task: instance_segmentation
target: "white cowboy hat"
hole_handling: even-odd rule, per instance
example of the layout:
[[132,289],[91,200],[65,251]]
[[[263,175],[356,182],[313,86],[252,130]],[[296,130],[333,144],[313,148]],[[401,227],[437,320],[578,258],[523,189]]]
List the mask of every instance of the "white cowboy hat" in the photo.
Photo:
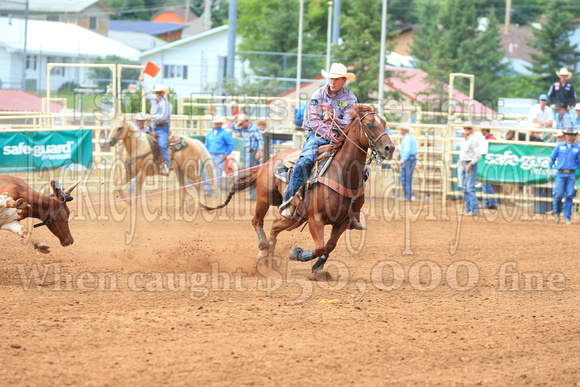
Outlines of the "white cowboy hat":
[[578,103],[574,106],[574,110],[580,110],[580,103]]
[[561,68],[556,74],[559,76],[568,76],[566,77],[570,78],[572,77],[572,73],[570,72],[565,68]]
[[416,131],[412,127],[406,124],[403,124],[396,127],[396,130],[406,130],[411,133],[413,133]]
[[154,92],[163,92],[165,96],[166,95],[169,94],[169,89],[164,86],[163,84],[159,83],[157,83],[152,90]]
[[461,125],[463,129],[468,128],[474,129],[475,127],[471,121],[466,121]]
[[236,125],[240,124],[245,121],[249,121],[248,117],[244,114],[240,114],[240,115],[236,117],[235,122]]
[[223,118],[219,116],[215,116],[212,121],[213,124],[219,123],[223,123],[224,122]]
[[146,119],[145,115],[142,113],[140,112],[136,115],[135,120],[138,121],[145,121]]
[[324,70],[321,70],[321,74],[326,78],[340,78],[344,77],[347,81],[351,81],[355,80],[356,76],[355,74],[347,72],[347,67],[340,63],[333,63],[331,66],[329,73]]

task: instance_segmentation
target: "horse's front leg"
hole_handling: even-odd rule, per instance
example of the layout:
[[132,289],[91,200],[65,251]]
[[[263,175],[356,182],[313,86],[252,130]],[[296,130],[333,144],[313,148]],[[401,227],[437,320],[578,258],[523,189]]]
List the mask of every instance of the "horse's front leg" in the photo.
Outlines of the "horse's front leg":
[[325,252],[324,256],[319,257],[312,269],[313,275],[317,271],[322,271],[330,253],[334,250],[338,241],[340,237],[349,226],[350,224],[350,219],[342,222],[341,224],[333,226],[330,237],[326,244],[325,248]]
[[309,261],[318,258],[318,259],[312,269],[310,279],[316,279],[317,272],[321,271],[328,256],[324,242],[324,223],[320,220],[309,219],[309,229],[315,243],[315,249],[307,251],[297,247],[292,250],[289,257],[291,259],[301,261]]

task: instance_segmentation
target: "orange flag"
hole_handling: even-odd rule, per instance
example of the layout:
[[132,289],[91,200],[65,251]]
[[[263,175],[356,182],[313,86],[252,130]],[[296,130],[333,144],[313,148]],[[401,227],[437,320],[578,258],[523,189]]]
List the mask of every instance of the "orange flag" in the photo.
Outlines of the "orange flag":
[[159,67],[152,62],[148,61],[145,67],[144,74],[146,74],[152,77],[153,78],[159,73],[160,69]]

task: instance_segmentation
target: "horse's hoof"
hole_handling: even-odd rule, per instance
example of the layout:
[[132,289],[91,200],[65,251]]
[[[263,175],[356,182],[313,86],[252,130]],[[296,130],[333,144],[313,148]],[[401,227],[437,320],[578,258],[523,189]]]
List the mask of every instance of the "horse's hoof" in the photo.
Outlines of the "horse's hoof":
[[267,252],[269,248],[269,242],[266,240],[265,242],[259,243],[259,245],[258,247],[260,251],[266,250]]
[[289,255],[289,259],[294,260],[299,260],[299,257],[303,250],[303,249],[299,247],[295,247],[290,253]]
[[332,276],[327,272],[323,270],[313,270],[311,274],[308,277],[309,280],[314,281],[327,281],[332,280]]
[[263,249],[258,252],[257,259],[261,259],[266,257],[269,256],[269,250],[267,249]]
[[50,253],[50,247],[44,243],[36,243],[34,246],[36,250],[37,250],[41,253],[46,254]]

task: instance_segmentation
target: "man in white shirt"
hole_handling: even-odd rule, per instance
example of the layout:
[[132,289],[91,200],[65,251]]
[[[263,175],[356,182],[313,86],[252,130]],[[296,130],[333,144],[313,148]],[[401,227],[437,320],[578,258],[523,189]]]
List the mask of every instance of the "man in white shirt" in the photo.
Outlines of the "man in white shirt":
[[[535,105],[530,109],[529,118],[529,123],[532,128],[551,128],[553,124],[554,114],[552,110],[548,105],[548,96],[545,94],[541,94],[539,98],[539,103]],[[540,140],[548,142],[551,142],[552,134],[547,132],[544,136],[537,132],[530,133],[531,140]]]
[[466,121],[463,126],[463,132],[459,159],[462,185],[462,189],[464,194],[465,206],[465,211],[462,215],[469,216],[474,216],[478,215],[479,211],[478,201],[475,192],[475,187],[477,171],[477,164],[482,156],[479,147],[479,139],[473,134],[474,126],[470,121]]

